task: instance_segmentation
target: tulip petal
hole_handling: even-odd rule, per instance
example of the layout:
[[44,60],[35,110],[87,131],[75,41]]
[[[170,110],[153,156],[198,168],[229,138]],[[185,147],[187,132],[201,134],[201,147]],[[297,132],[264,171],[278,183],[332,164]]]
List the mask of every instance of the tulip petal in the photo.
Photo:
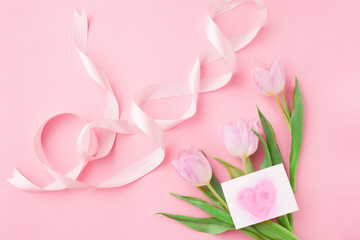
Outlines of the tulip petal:
[[180,176],[188,183],[194,186],[202,186],[207,184],[211,181],[212,171],[210,164],[207,159],[199,150],[192,146],[191,146],[186,149],[179,152],[177,159],[173,160],[172,164]]
[[252,81],[257,89],[263,94],[268,96],[272,95],[276,95],[282,91],[283,91],[285,84],[285,77],[284,70],[283,66],[279,57],[276,57],[269,71],[268,68],[260,66],[259,64],[256,64],[256,66],[251,72],[251,77]]
[[259,119],[257,118],[249,122],[249,131],[251,131],[250,134],[249,141],[248,154],[249,156],[253,154],[257,149],[259,140],[258,138],[252,130],[253,129],[257,132],[259,132],[260,127],[259,126]]
[[271,67],[270,76],[271,85],[271,90],[272,94],[277,94],[284,90],[285,84],[285,77],[284,68],[279,57],[276,57]]
[[242,146],[243,150],[242,158],[246,158],[248,156],[249,142],[251,134],[249,130],[248,123],[244,120],[240,118],[237,122],[237,127],[239,130],[241,137]]
[[243,156],[244,152],[243,144],[241,140],[241,137],[240,132],[236,126],[232,124],[225,124],[223,128],[224,143],[229,153],[233,156],[241,158]]
[[[262,133],[262,130],[260,120],[259,118],[256,118],[252,120],[249,123],[249,129],[253,129],[260,134]],[[252,130],[251,132],[253,132]]]
[[254,67],[256,68],[251,71],[251,78],[254,85],[261,93],[265,95],[269,95],[268,92],[270,85],[270,71],[260,67]]
[[218,130],[220,137],[228,151],[232,156],[244,159],[254,153],[257,149],[259,139],[257,137],[254,133],[252,129],[261,133],[260,124],[260,120],[257,118],[247,123],[243,118],[239,118],[236,125],[230,123],[223,126],[218,125]]

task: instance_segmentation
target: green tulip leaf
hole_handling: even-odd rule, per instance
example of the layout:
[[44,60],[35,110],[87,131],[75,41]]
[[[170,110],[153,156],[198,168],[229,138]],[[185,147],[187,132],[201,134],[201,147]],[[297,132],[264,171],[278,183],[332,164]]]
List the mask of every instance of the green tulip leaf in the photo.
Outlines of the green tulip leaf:
[[[210,184],[214,189],[219,196],[225,201],[223,202],[226,202],[224,194],[220,183],[216,177],[214,173],[212,173],[212,177],[210,183]],[[202,154],[207,158],[207,156],[203,150],[201,150]],[[210,191],[207,186],[206,185],[206,189]]]
[[256,240],[273,240],[269,238],[261,233],[253,226],[249,226],[241,229],[238,230],[240,231]]
[[201,187],[197,187],[207,198],[219,207],[225,211],[228,211],[225,208],[221,203],[214,195],[211,191],[206,188]]
[[294,234],[285,228],[281,226],[270,220],[255,224],[257,225],[253,225],[258,231],[272,239],[281,240],[300,240]]
[[198,218],[179,215],[170,214],[162,213],[157,213],[165,216],[174,220],[190,228],[199,232],[202,232],[212,234],[219,234],[229,230],[234,229],[234,226],[225,223],[213,217],[209,218]]
[[213,158],[215,159],[221,163],[228,171],[231,179],[232,179],[245,175],[245,173],[240,169],[234,166],[228,162],[219,158],[215,157]]
[[277,220],[279,224],[291,232],[293,232],[292,225],[291,226],[290,222],[288,218],[288,215],[283,215],[276,218],[276,220]]
[[[283,163],[283,158],[282,158],[280,150],[276,140],[275,133],[270,123],[264,116],[258,108],[259,117],[262,124],[265,135],[268,148],[270,154],[271,164],[272,166]],[[284,227],[289,230],[292,231],[292,225],[289,220],[287,216],[288,215],[282,215],[284,216],[277,217],[277,221]],[[270,162],[266,159],[267,162],[262,164],[261,168],[269,167]],[[264,146],[265,140],[260,138],[260,140]],[[266,157],[266,151],[264,147],[265,156],[264,160]],[[260,135],[257,134],[259,138]]]
[[263,169],[272,166],[272,163],[270,153],[267,144],[264,139],[259,133],[254,130],[253,130],[256,135],[257,135],[261,142],[264,150],[264,158],[262,162],[261,161],[260,169]]
[[293,222],[293,217],[292,213],[288,213],[290,214],[287,214],[288,220],[292,230],[294,229]]
[[241,229],[238,231],[240,231],[247,235],[251,237],[255,240],[268,240],[257,233],[250,231],[246,229]]
[[293,111],[290,123],[291,125],[291,138],[292,136],[291,145],[291,152],[289,161],[290,165],[289,169],[290,181],[293,190],[295,193],[295,186],[297,166],[301,148],[303,132],[304,119],[303,112],[303,104],[301,92],[299,87],[297,77],[295,80],[295,87],[293,95]]
[[216,218],[220,220],[233,226],[233,221],[230,215],[213,205],[201,199],[195,198],[195,197],[176,195],[178,194],[169,193],[172,195],[193,205],[207,213]]
[[[225,201],[223,202],[226,202],[224,194],[222,189],[221,184],[217,178],[216,177],[214,173],[213,172],[212,177],[210,183],[210,184],[214,189],[219,196]],[[209,190],[207,186],[205,187]]]
[[285,112],[288,119],[290,120],[291,118],[291,114],[286,101],[284,92],[283,90],[282,95],[284,106]]
[[275,133],[270,122],[266,119],[258,107],[258,112],[259,116],[265,135],[271,158],[272,164],[273,166],[278,164],[282,164],[283,162],[283,158],[282,158],[280,150],[276,140]]
[[205,157],[207,158],[207,156],[203,150],[200,150]]

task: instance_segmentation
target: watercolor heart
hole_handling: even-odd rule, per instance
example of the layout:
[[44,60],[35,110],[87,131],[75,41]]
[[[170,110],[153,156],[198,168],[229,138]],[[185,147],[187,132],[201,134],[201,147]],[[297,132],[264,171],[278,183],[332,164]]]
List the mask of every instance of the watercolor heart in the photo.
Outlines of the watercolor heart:
[[263,180],[257,184],[254,188],[245,188],[240,191],[237,196],[237,201],[240,206],[248,212],[257,218],[265,220],[268,216],[275,202],[276,198],[276,190],[272,182],[268,180]]

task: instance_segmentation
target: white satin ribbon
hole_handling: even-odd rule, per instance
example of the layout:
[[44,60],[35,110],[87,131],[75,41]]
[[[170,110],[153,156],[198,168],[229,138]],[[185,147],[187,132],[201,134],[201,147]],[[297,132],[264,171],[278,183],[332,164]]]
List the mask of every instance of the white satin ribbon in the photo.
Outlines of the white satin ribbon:
[[[35,152],[41,163],[54,179],[52,183],[43,188],[33,183],[25,177],[15,168],[13,177],[7,180],[19,189],[30,191],[51,191],[64,189],[103,188],[111,188],[123,186],[140,178],[153,170],[163,162],[165,154],[164,132],[196,114],[198,94],[219,89],[229,82],[236,67],[236,61],[235,52],[246,46],[255,37],[267,19],[267,9],[260,0],[216,0],[209,6],[206,27],[206,34],[213,47],[206,49],[200,53],[194,64],[187,81],[174,83],[165,83],[148,86],[139,90],[133,95],[130,120],[120,120],[119,105],[109,82],[105,74],[86,53],[87,45],[88,24],[85,12],[80,14],[75,10],[74,15],[74,29],[73,33],[74,43],[87,72],[91,78],[95,82],[105,90],[107,98],[104,117],[102,120],[95,121],[88,123],[79,116],[71,113],[65,113],[54,116],[43,123],[35,136]],[[157,144],[158,148],[137,162],[97,185],[88,184],[77,180],[82,171],[88,162],[103,158],[110,152],[114,144],[116,134],[144,134]],[[42,134],[47,124],[56,118],[63,118],[66,114],[81,119],[85,124],[78,137],[77,146],[82,162],[66,174],[60,174],[52,168],[43,150]],[[215,18],[249,1],[255,2],[260,12],[260,22],[257,27],[248,32],[239,35],[231,39],[227,39],[215,22]],[[139,104],[144,101],[174,97],[192,95],[192,100],[189,106],[179,119],[153,119],[140,108]],[[200,66],[214,61],[223,57],[230,67],[230,71],[215,77],[200,78]],[[96,128],[101,131],[97,134],[92,130]]]

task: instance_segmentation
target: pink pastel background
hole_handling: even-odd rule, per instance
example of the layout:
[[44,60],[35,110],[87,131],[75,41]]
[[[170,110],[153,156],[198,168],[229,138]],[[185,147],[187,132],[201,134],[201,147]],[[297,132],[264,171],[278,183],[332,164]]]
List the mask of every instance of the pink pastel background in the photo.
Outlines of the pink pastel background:
[[[185,81],[198,52],[209,45],[204,33],[206,10],[211,1],[177,0],[96,1],[92,0],[75,1],[35,0],[30,1],[0,0],[0,109],[1,113],[0,124],[0,239],[13,240],[108,239],[249,239],[241,233],[232,231],[216,236],[196,232],[162,216],[153,216],[158,211],[204,217],[205,213],[171,196],[167,192],[201,196],[197,190],[187,185],[177,176],[170,163],[179,150],[191,144],[203,149],[211,156],[218,156],[240,166],[240,162],[227,154],[216,133],[216,124],[234,121],[241,116],[248,120],[256,116],[256,104],[260,107],[274,126],[283,156],[287,159],[290,147],[288,131],[274,100],[261,95],[254,88],[250,80],[250,70],[257,59],[269,63],[274,55],[282,57],[287,77],[286,93],[289,100],[294,83],[294,75],[298,76],[303,94],[305,109],[304,143],[299,163],[296,196],[300,210],[294,214],[295,232],[301,239],[360,239],[358,223],[360,192],[360,167],[359,150],[360,123],[359,82],[360,56],[359,1],[353,0],[344,3],[332,0],[275,1],[265,0],[269,13],[267,24],[254,41],[237,53],[238,69],[230,84],[215,92],[200,95],[199,110],[195,117],[167,132],[167,155],[163,164],[155,171],[134,183],[118,189],[91,191],[69,191],[34,193],[20,191],[7,183],[14,164],[36,183],[46,183],[50,179],[35,157],[33,146],[34,134],[43,121],[55,114],[63,112],[75,112],[90,120],[101,119],[105,100],[103,91],[90,80],[72,43],[73,8],[86,9],[90,20],[88,53],[107,74],[119,100],[123,117],[127,119],[131,95],[138,89],[152,83]],[[99,182],[149,152],[153,147],[144,136],[119,137],[109,157],[91,164],[81,178],[88,182]],[[76,151],[76,137],[83,124],[74,119],[69,118],[53,123],[46,133],[46,151],[59,171],[65,171],[79,161]],[[219,19],[219,23],[229,37],[255,26],[258,14],[252,3],[247,5]],[[179,117],[189,99],[185,97],[147,104],[143,107],[155,117]],[[222,181],[228,180],[226,172],[217,162],[212,161],[215,172]],[[259,166],[263,153],[260,149],[253,157],[255,166]],[[203,71],[210,72],[220,67],[214,64]]]

